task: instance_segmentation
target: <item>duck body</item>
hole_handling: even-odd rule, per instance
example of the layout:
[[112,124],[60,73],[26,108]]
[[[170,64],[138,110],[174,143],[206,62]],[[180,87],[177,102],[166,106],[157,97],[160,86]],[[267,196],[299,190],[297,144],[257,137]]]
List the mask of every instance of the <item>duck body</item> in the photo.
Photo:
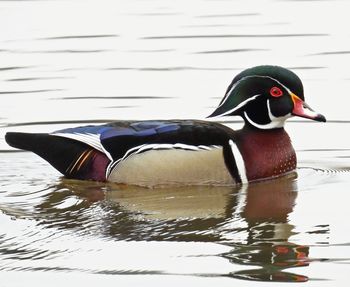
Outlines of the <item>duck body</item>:
[[[105,125],[76,127],[43,134],[35,134],[11,132],[6,134],[6,141],[13,147],[34,152],[43,158],[64,175],[69,178],[103,181],[150,186],[174,184],[197,185],[231,185],[280,176],[296,169],[296,155],[288,135],[284,129],[284,122],[292,116],[299,116],[319,121],[326,121],[323,116],[314,112],[304,101],[303,90],[300,79],[292,72],[284,68],[273,66],[259,66],[244,71],[234,78],[218,107],[209,117],[241,115],[245,123],[242,129],[235,131],[224,125],[212,121],[184,120],[116,121]],[[293,91],[298,92],[298,96]]]
[[234,136],[235,132],[227,127],[218,123],[194,120],[167,120],[165,121],[119,121],[99,126],[86,126],[61,130],[48,134],[7,133],[6,140],[13,147],[32,151],[46,160],[68,178],[104,181],[112,181],[121,183],[151,186],[170,184],[212,184],[229,185],[237,182],[225,165],[224,150],[229,149],[228,140]]
[[[295,153],[288,136],[283,128],[262,132],[246,125],[242,130],[235,131],[219,123],[195,120],[168,120],[166,121],[119,121],[99,126],[86,126],[61,130],[48,134],[8,133],[5,138],[9,144],[15,147],[32,151],[46,160],[66,177],[86,180],[109,181],[128,184],[150,186],[174,184],[201,185],[233,185],[239,183],[277,176],[295,169],[296,165]],[[241,158],[244,164],[240,166],[237,162],[237,157]],[[232,150],[232,144],[236,144],[236,149]]]

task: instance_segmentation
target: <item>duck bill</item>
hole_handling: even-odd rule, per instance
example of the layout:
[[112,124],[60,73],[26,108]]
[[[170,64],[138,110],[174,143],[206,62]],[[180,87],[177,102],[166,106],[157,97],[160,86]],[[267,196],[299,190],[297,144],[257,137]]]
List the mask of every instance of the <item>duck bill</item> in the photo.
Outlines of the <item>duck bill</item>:
[[316,112],[312,109],[302,100],[299,97],[292,93],[291,96],[294,106],[292,111],[292,115],[310,119],[313,120],[321,122],[326,122],[326,118],[323,115]]

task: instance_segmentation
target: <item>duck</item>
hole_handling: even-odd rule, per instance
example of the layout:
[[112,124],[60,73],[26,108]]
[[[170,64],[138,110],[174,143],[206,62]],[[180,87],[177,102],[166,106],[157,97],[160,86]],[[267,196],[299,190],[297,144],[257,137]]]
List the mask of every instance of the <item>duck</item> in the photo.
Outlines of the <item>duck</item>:
[[[11,132],[6,133],[5,140],[11,147],[33,152],[45,160],[67,178],[82,180],[106,181],[129,185],[136,185],[152,187],[166,185],[236,185],[283,176],[296,170],[297,159],[291,140],[284,128],[286,120],[295,116],[326,123],[326,118],[312,109],[305,101],[302,81],[295,73],[286,68],[270,65],[262,65],[243,70],[233,78],[217,108],[204,120],[122,120],[100,125],[89,125],[63,129],[48,133],[33,133]],[[225,125],[215,121],[217,117],[241,116],[244,122],[242,129],[234,130]]]

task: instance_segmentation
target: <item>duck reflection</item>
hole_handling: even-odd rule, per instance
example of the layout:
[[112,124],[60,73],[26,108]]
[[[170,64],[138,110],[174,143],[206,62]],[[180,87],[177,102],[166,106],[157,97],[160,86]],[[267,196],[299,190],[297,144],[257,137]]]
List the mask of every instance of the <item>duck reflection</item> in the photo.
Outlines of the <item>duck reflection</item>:
[[242,187],[172,187],[153,189],[112,184],[81,181],[63,179],[36,209],[44,215],[42,223],[67,228],[74,228],[78,231],[95,233],[99,232],[103,236],[120,240],[156,240],[216,242],[232,247],[231,251],[220,256],[237,265],[260,266],[256,269],[238,271],[224,275],[241,279],[267,281],[308,281],[306,276],[285,272],[287,268],[308,266],[309,247],[288,242],[293,233],[293,226],[288,223],[288,216],[293,210],[297,193],[296,174],[291,174],[285,177],[274,180],[250,184]]
[[[297,194],[296,175],[272,181],[267,181],[251,185],[247,188],[245,205],[240,213],[241,217],[247,225],[247,235],[245,241],[238,244],[232,244],[233,248],[231,252],[222,255],[233,263],[238,264],[261,266],[257,269],[245,270],[231,273],[229,276],[242,279],[262,281],[297,282],[304,282],[309,279],[305,276],[282,271],[286,268],[308,266],[308,261],[309,247],[292,243],[288,241],[293,234],[293,226],[288,223],[288,216],[293,210]],[[227,221],[224,225],[230,224]]]

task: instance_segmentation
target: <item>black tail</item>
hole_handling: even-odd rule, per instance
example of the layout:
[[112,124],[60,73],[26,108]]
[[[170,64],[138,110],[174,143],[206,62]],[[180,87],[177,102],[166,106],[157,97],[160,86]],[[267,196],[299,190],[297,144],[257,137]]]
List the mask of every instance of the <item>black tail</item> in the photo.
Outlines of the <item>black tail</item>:
[[46,133],[34,134],[26,133],[8,132],[5,137],[6,142],[11,146],[16,148],[34,152],[35,153],[47,161],[61,173],[72,178],[70,168],[85,151],[93,149],[85,144],[71,139],[55,136]]

